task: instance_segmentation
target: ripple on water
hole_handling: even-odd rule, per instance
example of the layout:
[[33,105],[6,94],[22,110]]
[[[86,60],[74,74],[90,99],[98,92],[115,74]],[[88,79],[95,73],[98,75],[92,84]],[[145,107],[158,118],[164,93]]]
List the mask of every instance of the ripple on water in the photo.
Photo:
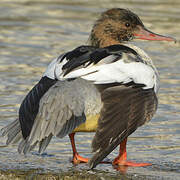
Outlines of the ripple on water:
[[[140,128],[129,138],[128,147],[128,158],[137,161],[143,161],[152,163],[152,167],[140,168],[127,168],[127,176],[123,176],[109,165],[100,165],[93,171],[85,171],[89,168],[85,164],[75,167],[70,163],[71,153],[71,148],[68,137],[61,139],[54,138],[44,154],[39,155],[36,150],[26,156],[17,154],[17,145],[4,147],[5,139],[1,138],[0,145],[1,169],[1,174],[5,173],[8,169],[17,169],[14,174],[34,177],[43,175],[44,172],[49,177],[54,177],[70,175],[76,175],[80,179],[84,174],[92,179],[98,178],[121,179],[178,179],[180,171],[180,135],[180,90],[180,76],[179,67],[180,53],[179,49],[180,45],[180,18],[179,13],[180,5],[179,0],[169,1],[170,0],[130,1],[112,1],[108,0],[102,1],[87,1],[79,0],[75,2],[71,0],[67,1],[63,0],[59,1],[52,0],[38,1],[23,0],[15,2],[11,1],[2,0],[0,8],[0,78],[1,82],[0,87],[0,127],[3,127],[16,118],[19,106],[24,96],[40,78],[46,67],[49,62],[58,55],[79,45],[86,44],[93,22],[97,18],[98,14],[108,8],[117,7],[129,8],[139,14],[148,28],[158,33],[174,36],[177,40],[177,44],[160,42],[137,42],[138,46],[142,48],[149,53],[158,69],[161,79],[161,88],[159,94],[159,107],[157,112],[152,121],[146,125]],[[85,134],[81,133],[77,135],[77,147],[80,153],[87,157],[91,157],[90,144],[94,134]],[[107,159],[113,159],[118,154],[118,149],[115,149]]]

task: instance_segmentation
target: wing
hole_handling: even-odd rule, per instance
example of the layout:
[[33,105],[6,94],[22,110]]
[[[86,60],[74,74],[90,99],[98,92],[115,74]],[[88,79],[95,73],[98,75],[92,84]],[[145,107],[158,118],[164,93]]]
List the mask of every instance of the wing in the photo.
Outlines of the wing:
[[140,126],[151,119],[157,108],[157,98],[155,93],[153,89],[142,89],[142,85],[125,85],[116,85],[112,87],[104,88],[100,88],[105,90],[102,91],[102,100],[104,105],[98,123],[98,127],[92,143],[92,147],[95,154],[91,159],[89,163],[90,167],[93,168],[107,156],[111,152],[126,138],[136,130]]
[[39,106],[39,101],[48,90],[50,87],[54,85],[57,81],[49,78],[47,77],[43,77],[32,89],[25,98],[22,103],[19,110],[19,119],[23,136],[25,140],[29,135],[31,131],[32,127],[34,123],[34,119],[35,119],[38,112]]
[[[33,149],[37,143],[40,143],[39,152],[43,152],[51,140],[52,136],[56,136],[61,138],[68,134],[72,132],[76,127],[85,122],[86,118],[84,114],[84,102],[82,97],[77,95],[77,89],[80,87],[76,80],[70,82],[66,81],[62,82],[59,81],[49,89],[43,96],[40,100],[39,103],[38,113],[37,114],[32,127],[30,133],[26,139],[21,141],[18,151],[25,154]],[[28,127],[28,120],[26,125]]]

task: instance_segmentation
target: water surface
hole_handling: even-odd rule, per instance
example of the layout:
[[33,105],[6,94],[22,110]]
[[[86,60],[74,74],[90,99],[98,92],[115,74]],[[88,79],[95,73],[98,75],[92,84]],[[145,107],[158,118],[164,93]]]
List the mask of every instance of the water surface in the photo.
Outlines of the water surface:
[[[132,1],[110,0],[98,1],[79,0],[75,1],[71,0],[51,0],[37,1],[23,0],[19,1],[1,0],[0,5],[0,111],[0,128],[13,121],[17,116],[18,109],[22,100],[27,93],[40,78],[45,69],[51,60],[64,52],[86,43],[94,21],[98,16],[100,12],[113,7],[129,8],[140,16],[146,26],[153,31],[159,33],[173,36],[180,41],[180,0],[136,0]],[[17,145],[7,147],[3,147],[5,140],[1,138],[0,159],[0,169],[2,174],[8,170],[19,169],[12,172],[23,176],[18,178],[35,175],[33,177],[39,176],[43,173],[51,173],[58,178],[64,173],[74,174],[79,173],[78,180],[83,174],[91,179],[96,178],[100,178],[111,179],[115,178],[124,179],[180,179],[180,64],[180,47],[179,43],[155,42],[139,41],[135,43],[150,55],[158,69],[161,80],[161,88],[159,94],[159,107],[157,112],[152,121],[146,125],[138,129],[134,134],[130,136],[128,143],[128,158],[132,160],[152,163],[153,165],[149,167],[133,168],[127,168],[127,175],[121,175],[121,172],[117,171],[110,165],[98,165],[94,171],[85,171],[89,168],[83,164],[74,167],[70,162],[71,154],[71,148],[68,137],[61,139],[53,138],[45,153],[41,156],[35,151],[25,157],[17,153]],[[80,153],[87,157],[91,157],[91,151],[90,146],[92,138],[94,134],[86,134],[80,133],[76,136],[77,142],[77,147]],[[117,154],[117,149],[107,157],[112,160]]]

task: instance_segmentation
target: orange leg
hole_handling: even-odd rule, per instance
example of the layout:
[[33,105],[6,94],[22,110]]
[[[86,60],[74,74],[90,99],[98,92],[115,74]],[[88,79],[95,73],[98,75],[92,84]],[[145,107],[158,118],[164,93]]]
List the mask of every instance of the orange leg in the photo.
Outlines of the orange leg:
[[78,153],[76,149],[74,137],[75,133],[71,133],[70,135],[69,133],[69,137],[71,142],[73,153],[73,159],[72,160],[73,164],[86,163],[88,162],[88,158],[84,158],[78,154]]
[[153,164],[147,163],[137,163],[129,161],[127,161],[127,155],[126,148],[127,138],[121,142],[120,146],[119,155],[116,157],[112,163],[113,165],[124,166],[140,167],[145,166],[149,166]]

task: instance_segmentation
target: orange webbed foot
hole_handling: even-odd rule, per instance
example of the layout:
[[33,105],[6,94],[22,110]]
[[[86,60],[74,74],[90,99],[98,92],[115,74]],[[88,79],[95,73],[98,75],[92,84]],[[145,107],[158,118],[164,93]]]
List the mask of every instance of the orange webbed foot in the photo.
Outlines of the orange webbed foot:
[[72,163],[76,165],[82,163],[87,163],[89,159],[87,158],[85,158],[79,155],[80,154],[76,154],[73,156]]
[[125,160],[121,160],[118,158],[116,158],[112,163],[113,165],[120,166],[124,166],[139,167],[150,166],[153,164],[149,163],[138,163],[130,161]]
[[120,143],[120,147],[119,154],[114,160],[112,163],[112,165],[117,166],[126,166],[137,167],[150,166],[153,164],[147,163],[138,163],[130,161],[127,161],[127,155],[126,148],[127,138],[125,139]]
[[124,160],[119,160],[119,157],[115,159],[112,163],[112,164],[114,168],[115,169],[121,172],[122,174],[126,174],[126,173],[128,169],[128,167],[139,167],[150,166],[153,164],[149,163],[138,163],[130,161]]

